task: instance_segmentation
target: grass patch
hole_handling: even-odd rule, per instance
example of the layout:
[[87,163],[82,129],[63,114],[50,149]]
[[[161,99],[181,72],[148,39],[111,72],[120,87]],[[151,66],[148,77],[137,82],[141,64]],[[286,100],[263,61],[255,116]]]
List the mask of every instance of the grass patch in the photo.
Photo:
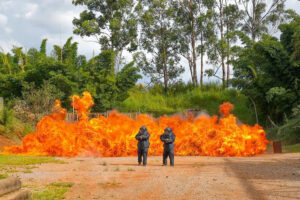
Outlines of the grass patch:
[[127,171],[136,171],[132,168],[128,168]]
[[107,166],[107,164],[105,161],[103,162],[102,163],[103,166]]
[[282,148],[283,152],[288,153],[299,153],[300,151],[300,143],[292,145],[283,145]]
[[46,186],[47,187],[39,188],[31,188],[32,192],[32,200],[54,200],[52,199],[58,200],[65,199],[65,194],[73,185],[73,183],[61,183],[57,182]]
[[1,164],[8,165],[30,165],[46,163],[55,163],[62,164],[66,164],[68,163],[57,159],[53,157],[43,157],[29,156],[11,155],[0,155],[0,166]]
[[102,171],[107,172],[108,170],[108,168],[106,168]]
[[8,175],[6,174],[0,174],[0,179],[4,179],[8,177]]

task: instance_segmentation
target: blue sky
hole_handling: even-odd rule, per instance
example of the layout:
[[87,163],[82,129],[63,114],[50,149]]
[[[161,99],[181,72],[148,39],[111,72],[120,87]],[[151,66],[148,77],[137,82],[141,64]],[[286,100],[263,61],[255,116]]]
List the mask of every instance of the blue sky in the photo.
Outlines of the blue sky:
[[[73,28],[72,21],[74,17],[78,17],[83,8],[72,5],[72,0],[0,0],[0,46],[6,51],[10,50],[13,45],[18,46],[22,46],[28,49],[32,47],[39,48],[42,39],[47,38],[48,40],[48,53],[52,52],[52,46],[55,44],[59,45],[65,42],[71,35],[79,44],[79,53],[91,58],[93,52],[98,53],[100,48],[98,44],[91,42],[89,38],[82,38],[73,34]],[[286,5],[287,8],[291,8],[300,13],[300,1],[296,0],[287,0]],[[186,67],[186,71],[181,76],[184,81],[190,80],[190,74],[185,61],[181,63]],[[125,57],[129,57],[127,53]]]

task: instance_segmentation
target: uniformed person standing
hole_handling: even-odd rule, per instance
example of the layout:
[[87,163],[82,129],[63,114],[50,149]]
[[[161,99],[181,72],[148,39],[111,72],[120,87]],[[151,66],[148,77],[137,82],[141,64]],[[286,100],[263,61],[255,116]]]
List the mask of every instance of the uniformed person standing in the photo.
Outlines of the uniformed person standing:
[[171,128],[167,127],[164,131],[164,134],[161,135],[160,138],[162,142],[164,142],[163,162],[163,165],[167,165],[167,159],[169,156],[170,160],[170,165],[173,166],[174,166],[174,145],[175,137],[176,137],[173,132]]
[[138,160],[139,166],[143,161],[143,165],[146,166],[147,164],[147,156],[149,145],[149,138],[150,134],[148,132],[146,127],[144,126],[143,125],[140,129],[140,130],[136,136],[135,137],[138,141]]

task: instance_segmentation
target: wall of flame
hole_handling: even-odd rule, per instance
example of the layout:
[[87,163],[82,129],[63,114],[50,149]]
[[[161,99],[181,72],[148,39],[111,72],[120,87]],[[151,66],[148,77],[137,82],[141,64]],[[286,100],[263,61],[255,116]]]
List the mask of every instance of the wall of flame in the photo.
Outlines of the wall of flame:
[[79,122],[73,123],[68,123],[64,120],[67,112],[61,105],[60,101],[56,100],[53,114],[43,117],[37,125],[37,132],[28,134],[24,137],[21,144],[3,148],[5,154],[18,154],[40,156],[65,156],[69,157],[80,156],[99,156],[108,157],[131,156],[137,155],[137,143],[135,136],[141,126],[145,125],[150,133],[150,147],[148,151],[150,155],[162,155],[163,149],[163,145],[159,138],[165,128],[169,126],[173,131],[176,136],[175,147],[175,154],[179,156],[252,156],[263,153],[266,149],[268,142],[265,131],[258,125],[253,126],[245,125],[237,125],[235,116],[229,113],[233,110],[234,106],[228,102],[221,105],[219,111],[224,118],[218,120],[218,116],[208,117],[203,116],[196,118],[192,116],[186,117],[177,115],[169,117],[165,116],[156,119],[144,114],[139,115],[136,119],[132,119],[115,111],[110,114],[107,118],[102,116],[88,120],[89,109],[94,103],[90,92],[84,92],[82,97],[75,95],[72,97],[74,106],[80,118]]

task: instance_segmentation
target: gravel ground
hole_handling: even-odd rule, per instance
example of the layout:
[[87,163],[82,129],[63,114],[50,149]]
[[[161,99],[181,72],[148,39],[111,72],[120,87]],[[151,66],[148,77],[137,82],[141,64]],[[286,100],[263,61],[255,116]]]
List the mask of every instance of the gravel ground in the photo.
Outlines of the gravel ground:
[[216,199],[237,199],[241,200],[254,199],[262,200],[267,199],[273,200],[292,199],[300,199],[300,154],[266,154],[252,157],[175,157],[175,167],[161,166],[162,157],[149,157],[147,167],[137,166],[137,157],[103,158],[84,158],[80,157],[74,158],[60,158],[69,164],[43,164],[32,170],[32,173],[19,173],[18,175],[22,180],[23,184],[36,186],[45,185],[54,182],[71,182],[75,184],[66,194],[66,199],[76,200],[77,199],[125,199],[123,200],[140,199],[149,200],[155,199],[174,200],[201,199],[205,200]]

